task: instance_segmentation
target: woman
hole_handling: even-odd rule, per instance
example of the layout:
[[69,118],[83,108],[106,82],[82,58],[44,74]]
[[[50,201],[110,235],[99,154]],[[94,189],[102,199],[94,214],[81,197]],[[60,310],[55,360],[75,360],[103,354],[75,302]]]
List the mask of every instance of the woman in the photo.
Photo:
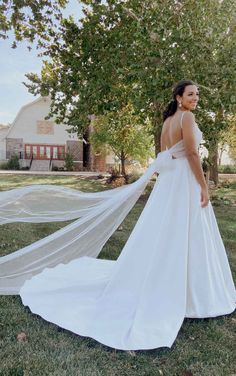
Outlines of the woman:
[[[195,140],[195,121],[194,116],[191,111],[195,109],[198,103],[199,95],[198,87],[192,81],[181,81],[176,87],[173,93],[174,98],[164,112],[164,122],[161,137],[161,151],[169,148],[183,138],[183,143],[187,159],[194,174],[201,188],[201,206],[204,207],[208,204],[209,199],[208,194],[208,188],[204,176]],[[187,112],[184,117],[183,118],[184,112]],[[178,102],[178,108],[176,107]]]
[[[6,256],[2,263],[7,271],[1,279],[8,282],[1,290],[10,291],[10,283],[14,292],[18,285],[23,304],[29,306],[32,312],[40,315],[45,319],[82,336],[89,336],[110,347],[125,350],[150,349],[166,346],[171,347],[185,317],[197,318],[212,317],[232,313],[235,308],[235,289],[226,253],[215,219],[197,150],[202,136],[191,111],[195,109],[199,98],[198,87],[191,81],[180,81],[173,90],[173,98],[164,113],[164,122],[161,137],[161,151],[153,163],[138,181],[128,186],[98,194],[79,193],[80,203],[92,202],[89,207],[80,208],[75,216],[80,214],[82,221],[68,226],[68,230],[61,229],[59,233],[20,251],[14,256]],[[144,209],[120,255],[116,261],[98,259],[94,258],[94,249],[100,250],[114,230],[134,204],[155,171],[160,172]],[[45,202],[41,203],[41,212],[36,215],[32,205],[40,191],[38,187],[33,191],[30,186],[27,191],[17,191],[19,209],[17,214],[8,193],[8,206],[4,213],[6,221],[25,220],[40,221],[57,218],[54,211],[43,212]],[[65,205],[70,206],[71,191],[60,193],[68,197]],[[27,203],[27,215],[22,213],[24,199]],[[73,192],[73,203],[76,208],[77,193]],[[72,255],[69,260],[64,258],[65,253]],[[84,251],[78,255],[78,249]]]

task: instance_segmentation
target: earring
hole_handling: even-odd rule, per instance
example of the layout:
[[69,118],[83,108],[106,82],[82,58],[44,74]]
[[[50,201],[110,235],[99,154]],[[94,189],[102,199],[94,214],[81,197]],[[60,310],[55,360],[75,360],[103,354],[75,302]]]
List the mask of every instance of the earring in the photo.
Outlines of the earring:
[[181,108],[182,107],[182,103],[180,101],[179,103],[179,107]]

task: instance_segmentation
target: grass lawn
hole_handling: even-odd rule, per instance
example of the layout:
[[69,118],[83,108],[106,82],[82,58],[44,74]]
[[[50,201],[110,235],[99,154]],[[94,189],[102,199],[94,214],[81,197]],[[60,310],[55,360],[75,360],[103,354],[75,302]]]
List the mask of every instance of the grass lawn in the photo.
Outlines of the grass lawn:
[[[36,376],[40,375],[67,376],[154,376],[162,375],[167,376],[236,376],[235,343],[236,315],[234,314],[208,319],[185,319],[172,348],[161,348],[145,351],[140,350],[132,354],[105,346],[92,339],[75,335],[43,320],[39,316],[31,314],[30,310],[22,305],[20,296],[0,296],[0,376]],[[236,183],[229,183],[215,189],[211,189],[211,195],[217,219],[229,259],[234,278],[236,281],[236,239],[235,235],[236,225],[235,221]],[[27,224],[22,223],[2,225],[0,235],[0,255],[14,251],[55,231],[67,223]],[[102,180],[83,179],[75,176],[59,176],[51,177],[29,176],[17,176],[1,175],[0,180],[0,190],[4,190],[25,185],[36,184],[52,184],[63,185],[86,191],[97,191],[106,188]],[[154,182],[153,179],[125,220],[120,230],[115,232],[98,257],[113,259],[117,258],[144,206]],[[17,334],[22,332],[26,333],[26,340],[21,341],[17,340]]]

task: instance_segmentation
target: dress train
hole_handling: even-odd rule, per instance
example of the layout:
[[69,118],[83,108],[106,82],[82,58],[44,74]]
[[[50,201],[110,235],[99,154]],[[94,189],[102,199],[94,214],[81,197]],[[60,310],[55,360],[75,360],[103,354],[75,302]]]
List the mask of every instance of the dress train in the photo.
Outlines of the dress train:
[[233,312],[235,308],[235,289],[226,254],[218,229],[211,203],[205,208],[200,207],[200,190],[185,157],[171,160],[171,168],[160,174],[145,206],[131,234],[120,255],[116,261],[96,259],[84,256],[65,265],[60,265],[52,269],[46,269],[25,283],[20,292],[24,304],[29,306],[32,312],[37,313],[45,319],[82,336],[89,336],[108,346],[123,350],[151,349],[164,346],[171,347],[185,317],[212,317]]
[[[135,183],[121,189],[90,195],[86,199],[86,194],[66,192],[71,211],[65,209],[66,202],[54,198],[54,203],[64,205],[59,213],[52,208],[46,214],[43,210],[35,215],[37,220],[59,219],[62,211],[68,216],[83,216],[68,226],[67,230],[62,230],[12,255],[3,257],[0,279],[3,292],[19,291],[23,304],[46,320],[81,336],[88,336],[110,347],[123,350],[151,349],[165,346],[171,348],[185,317],[199,318],[212,317],[232,313],[235,308],[236,293],[226,252],[218,228],[211,202],[204,209],[200,205],[200,188],[186,158],[183,139],[169,149],[159,153],[153,164]],[[155,170],[159,175],[146,204],[129,238],[116,261],[95,258],[99,253],[106,241],[137,200]],[[7,207],[2,204],[3,222],[19,218],[34,219],[34,209],[40,189],[33,190],[29,188],[29,195],[22,196],[22,201],[28,202],[28,211],[22,211],[21,200],[12,202]],[[202,135],[196,124],[195,130],[196,144],[200,143]],[[73,203],[78,206],[79,210],[73,210]]]

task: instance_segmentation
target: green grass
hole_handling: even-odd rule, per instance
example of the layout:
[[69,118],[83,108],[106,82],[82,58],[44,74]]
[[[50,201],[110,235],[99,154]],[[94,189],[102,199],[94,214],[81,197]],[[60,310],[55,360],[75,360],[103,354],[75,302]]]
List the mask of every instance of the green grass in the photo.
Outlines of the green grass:
[[0,190],[2,191],[34,184],[42,184],[59,185],[66,186],[70,188],[78,189],[84,191],[96,191],[101,190],[101,188],[105,189],[104,183],[104,179],[89,179],[85,177],[77,176],[51,176],[29,175],[14,175],[0,174]]
[[[45,321],[37,315],[33,315],[28,308],[23,306],[19,296],[0,296],[0,376],[36,376],[40,375],[71,376],[156,376],[160,375],[169,376],[236,376],[235,342],[236,318],[234,314],[208,319],[185,319],[172,348],[161,348],[145,351],[136,351],[134,356],[126,352],[113,349],[103,345],[92,339],[78,336]],[[235,182],[210,191],[216,205],[214,209],[229,259],[234,278],[236,278],[235,200],[236,196]],[[11,224],[2,226],[0,234],[1,254],[6,254],[45,236],[66,224],[66,223],[34,224]],[[0,184],[0,189],[4,190],[31,184],[60,184],[82,190],[92,191],[106,189],[104,181],[78,178],[74,176],[69,177],[9,176],[2,176]],[[116,259],[125,243],[147,199],[153,183],[151,180],[146,190],[120,227],[107,242],[99,257],[104,258]],[[26,341],[19,342],[16,337],[19,332],[26,332]]]

